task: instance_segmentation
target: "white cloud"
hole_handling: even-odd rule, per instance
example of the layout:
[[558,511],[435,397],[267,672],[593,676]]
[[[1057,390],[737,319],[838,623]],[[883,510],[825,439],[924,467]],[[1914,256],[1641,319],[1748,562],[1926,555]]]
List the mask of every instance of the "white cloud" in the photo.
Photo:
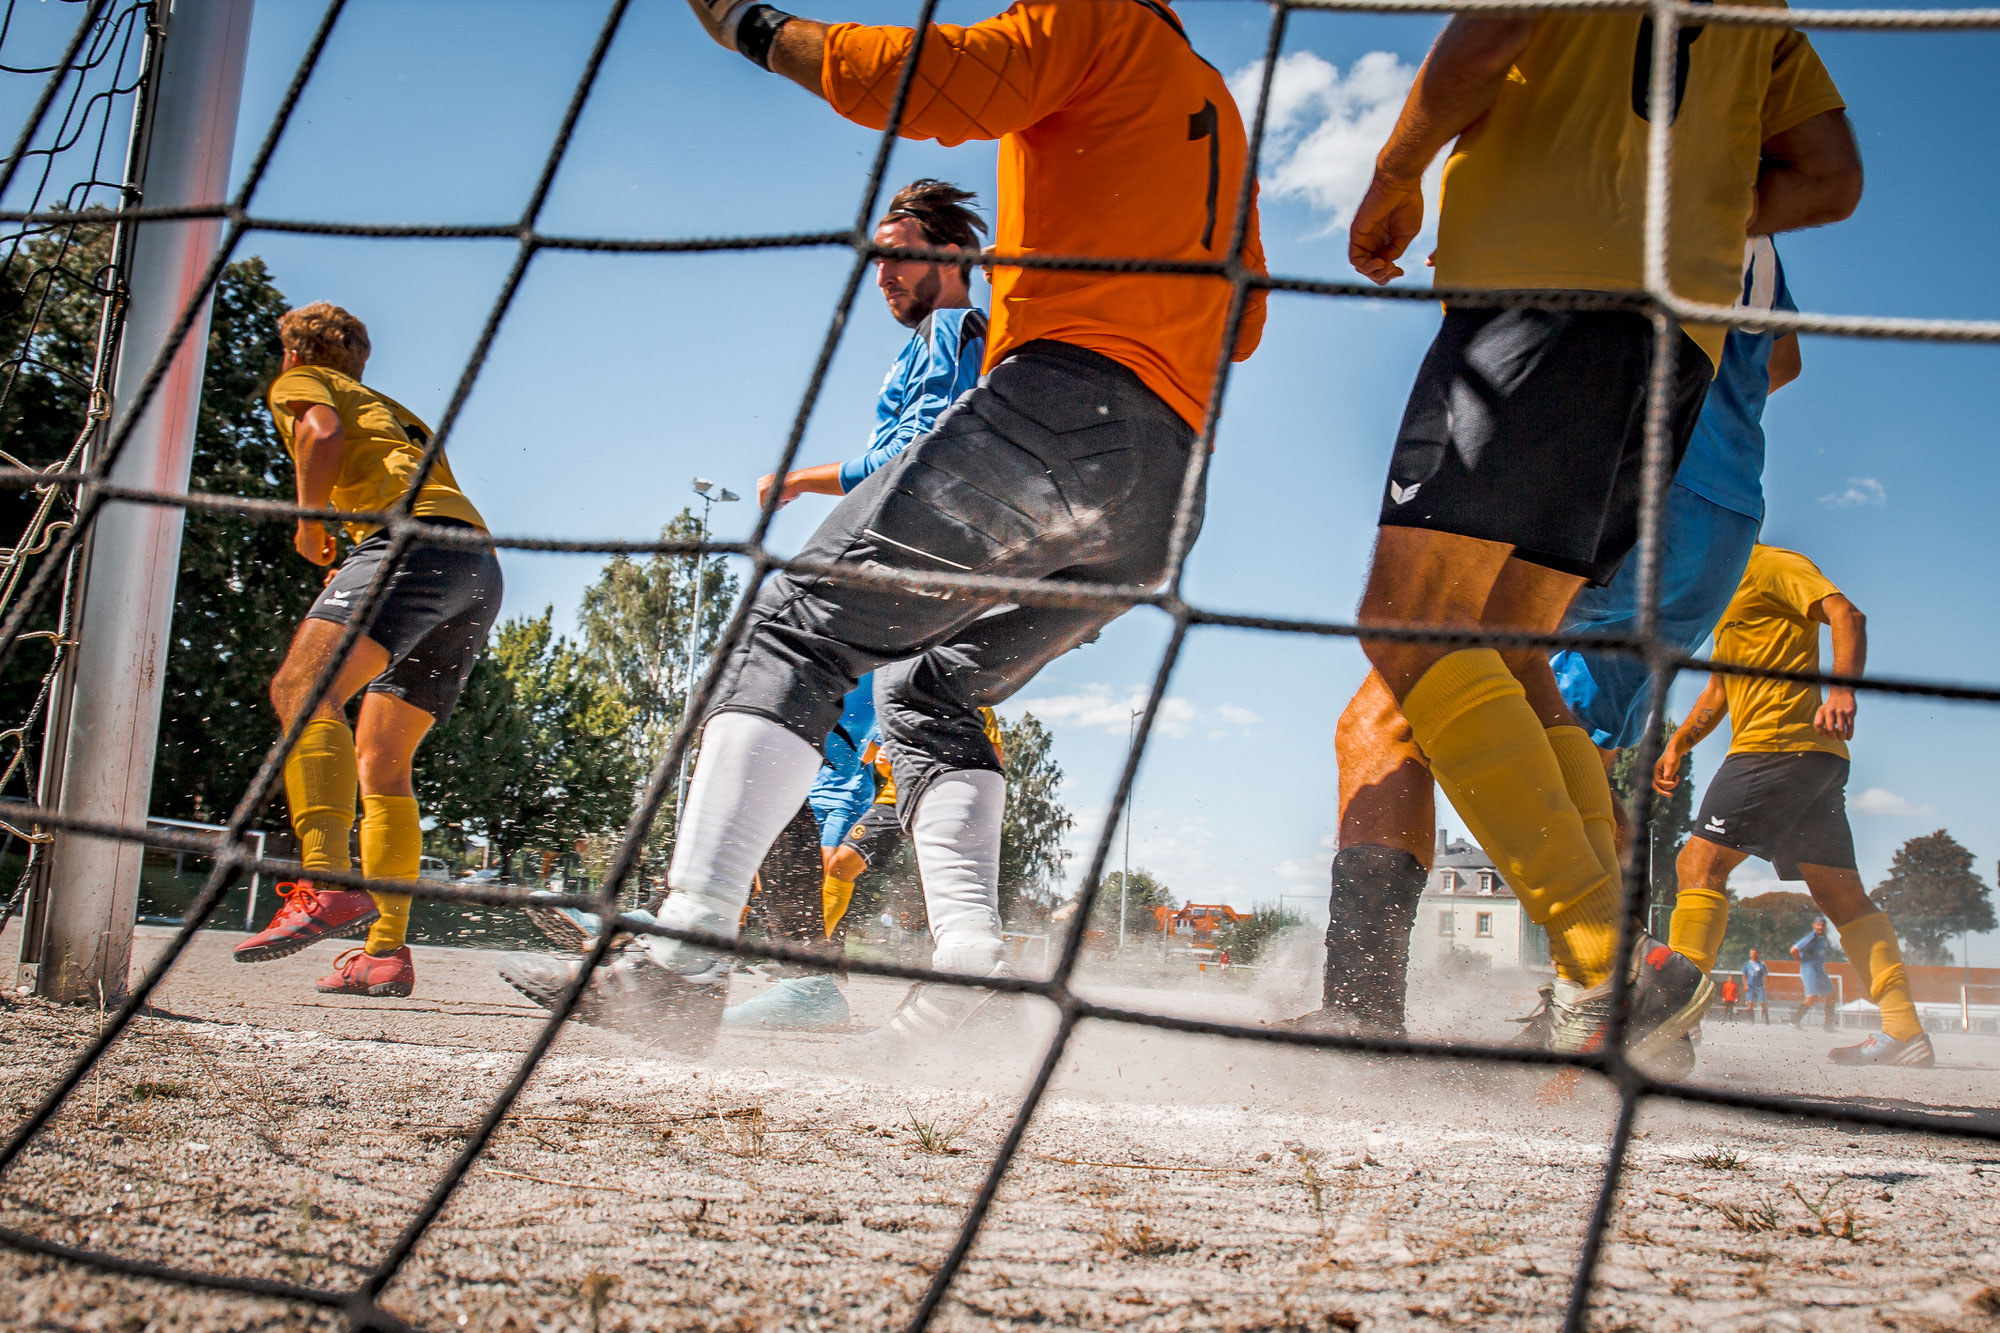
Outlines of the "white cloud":
[[[1011,719],[1030,712],[1049,726],[1090,729],[1121,737],[1127,734],[1132,722],[1132,714],[1143,709],[1147,694],[1136,687],[1121,695],[1108,684],[1089,684],[1072,693],[1011,701],[1000,710]],[[1204,711],[1184,697],[1170,694],[1163,699],[1153,728],[1158,734],[1175,739],[1185,738],[1198,722],[1217,720],[1241,730],[1262,721],[1261,715],[1239,705],[1225,703]],[[1225,733],[1214,731],[1209,734],[1219,736]]]
[[[1004,711],[1013,717],[1028,711],[1051,726],[1074,726],[1123,736],[1132,727],[1132,713],[1143,710],[1147,694],[1136,688],[1123,695],[1116,695],[1109,685],[1092,684],[1075,693],[1014,701]],[[1184,737],[1195,719],[1197,709],[1183,697],[1169,695],[1162,700],[1153,729],[1169,737]]]
[[[1267,122],[1262,184],[1275,197],[1300,199],[1326,220],[1322,235],[1346,228],[1369,182],[1376,154],[1387,139],[1417,70],[1386,50],[1371,52],[1352,62],[1344,75],[1336,66],[1308,50],[1281,56],[1274,74]],[[1254,111],[1264,68],[1261,60],[1241,69],[1229,83],[1247,119]],[[1435,203],[1436,166],[1426,180],[1426,197]],[[1427,250],[1422,236],[1410,251],[1420,260]]]
[[1885,487],[1876,479],[1869,477],[1850,477],[1844,490],[1819,497],[1819,503],[1833,507],[1884,506],[1887,499]]
[[1857,814],[1872,815],[1914,817],[1930,815],[1934,813],[1931,807],[1914,802],[1885,788],[1873,787],[1859,793],[1851,799],[1850,806]]

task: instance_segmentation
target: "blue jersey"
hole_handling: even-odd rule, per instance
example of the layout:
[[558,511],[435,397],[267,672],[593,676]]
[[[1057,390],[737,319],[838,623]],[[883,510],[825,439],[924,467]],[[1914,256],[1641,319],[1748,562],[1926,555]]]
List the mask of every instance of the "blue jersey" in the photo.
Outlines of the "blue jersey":
[[969,307],[934,310],[916,329],[890,369],[878,398],[876,426],[865,453],[842,464],[838,477],[843,492],[849,491],[932,429],[938,416],[978,382],[985,352],[986,320],[982,312]]
[[[1765,513],[1761,480],[1765,456],[1765,439],[1761,419],[1770,390],[1769,361],[1778,333],[1739,326],[1728,333],[1723,356],[1675,479],[1676,483],[1725,508],[1760,521]],[[1749,242],[1741,305],[1756,310],[1796,311],[1775,247],[1767,236]]]
[[819,825],[822,847],[836,846],[876,796],[873,767],[863,762],[864,752],[877,735],[871,672],[847,695],[840,720],[828,736],[824,749],[824,762],[808,792],[808,802]]

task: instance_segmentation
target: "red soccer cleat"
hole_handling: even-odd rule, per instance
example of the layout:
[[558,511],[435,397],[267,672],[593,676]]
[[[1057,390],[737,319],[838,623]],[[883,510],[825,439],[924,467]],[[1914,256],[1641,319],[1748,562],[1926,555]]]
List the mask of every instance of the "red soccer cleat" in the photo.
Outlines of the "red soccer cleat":
[[366,891],[317,888],[310,880],[277,885],[282,904],[267,928],[239,944],[232,953],[237,962],[262,962],[285,957],[324,939],[360,934],[373,924],[379,915],[372,896]]
[[411,952],[407,945],[386,956],[368,955],[363,948],[350,949],[336,958],[336,971],[315,983],[320,993],[359,995],[374,997],[407,997],[413,992],[414,972]]

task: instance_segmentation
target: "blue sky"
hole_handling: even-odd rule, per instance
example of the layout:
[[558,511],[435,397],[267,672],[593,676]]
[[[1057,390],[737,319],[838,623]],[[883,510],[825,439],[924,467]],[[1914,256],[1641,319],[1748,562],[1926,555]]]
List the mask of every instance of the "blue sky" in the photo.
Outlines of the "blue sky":
[[[500,533],[644,538],[690,499],[688,478],[701,473],[746,494],[774,463],[851,258],[831,249],[701,257],[544,255],[536,260],[451,442],[457,473]],[[1874,672],[1993,683],[1999,639],[1989,609],[2000,566],[1990,515],[2000,479],[1993,424],[1975,387],[1996,372],[1994,349],[1817,338],[1805,342],[1805,376],[1770,405],[1767,540],[1806,551],[1871,615]],[[266,216],[370,221],[496,222],[517,217],[603,13],[599,4],[353,0],[252,207]],[[1436,307],[1277,295],[1262,351],[1237,371],[1221,428],[1206,528],[1189,567],[1188,596],[1215,608],[1345,619],[1356,604],[1388,448]],[[677,0],[639,0],[586,111],[541,223],[547,231],[627,237],[835,229],[851,223],[876,137],[706,41]],[[1333,723],[1364,668],[1351,643],[1207,629],[1192,637],[1137,792],[1132,856],[1191,899],[1313,907],[1323,897],[1334,806]],[[1848,223],[1780,241],[1801,307],[1843,313],[1989,317],[2000,310],[2000,231],[1993,183],[2000,133],[1984,90],[2000,46],[1994,34],[1823,34],[1814,40],[1850,102],[1869,172],[1867,197]],[[1437,18],[1296,15],[1280,80],[1285,118],[1264,160],[1266,243],[1275,272],[1345,279],[1344,215]],[[262,234],[248,240],[295,303],[331,298],[367,319],[377,349],[370,380],[433,418],[443,409],[514,250],[507,242],[363,241]],[[1863,699],[1850,793],[1864,876],[1874,883],[1903,839],[1944,826],[1972,848],[1990,881],[2000,841],[1989,812],[2000,709],[1870,696]],[[1139,611],[1045,672],[1017,701],[1053,723],[1081,834],[1094,832],[1114,783],[1130,699],[1150,678],[1168,630],[1162,617]],[[845,458],[865,435],[877,384],[905,335],[866,286],[805,439],[802,462]],[[262,0],[252,38],[236,169],[245,167],[320,13],[317,4]],[[1234,76],[1261,56],[1268,11],[1250,0],[1201,0],[1180,6],[1197,48]],[[508,613],[572,612],[597,559],[508,554]],[[899,146],[889,179],[938,174],[991,194],[993,147]],[[915,5],[827,0],[814,17],[907,22]],[[781,514],[773,544],[794,550],[830,505],[809,497]],[[723,536],[748,532],[748,504],[716,511]],[[970,22],[1000,6],[945,0],[943,17]],[[1974,942],[1974,962],[2000,963],[2000,938]],[[5,87],[3,108],[16,121],[31,91]],[[1697,758],[1703,782],[1725,749],[1717,738]],[[1753,862],[1738,880],[1751,893],[1770,872]]]

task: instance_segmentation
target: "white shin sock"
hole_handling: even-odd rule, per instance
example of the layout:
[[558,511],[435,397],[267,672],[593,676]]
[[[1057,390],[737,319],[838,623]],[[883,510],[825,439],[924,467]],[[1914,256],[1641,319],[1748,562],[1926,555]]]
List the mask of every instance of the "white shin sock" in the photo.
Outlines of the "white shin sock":
[[1002,774],[985,770],[953,770],[934,779],[926,789],[914,817],[912,831],[934,942],[933,966],[941,970],[987,975],[999,964],[1003,951],[997,902],[997,880],[1006,785]]
[[[700,754],[688,790],[668,878],[671,892],[657,915],[660,924],[735,936],[752,881],[771,846],[803,802],[823,759],[815,748],[779,724],[752,714],[724,711],[705,725]],[[688,975],[704,970],[714,959],[712,952],[660,937],[647,937],[646,948],[662,966]]]

